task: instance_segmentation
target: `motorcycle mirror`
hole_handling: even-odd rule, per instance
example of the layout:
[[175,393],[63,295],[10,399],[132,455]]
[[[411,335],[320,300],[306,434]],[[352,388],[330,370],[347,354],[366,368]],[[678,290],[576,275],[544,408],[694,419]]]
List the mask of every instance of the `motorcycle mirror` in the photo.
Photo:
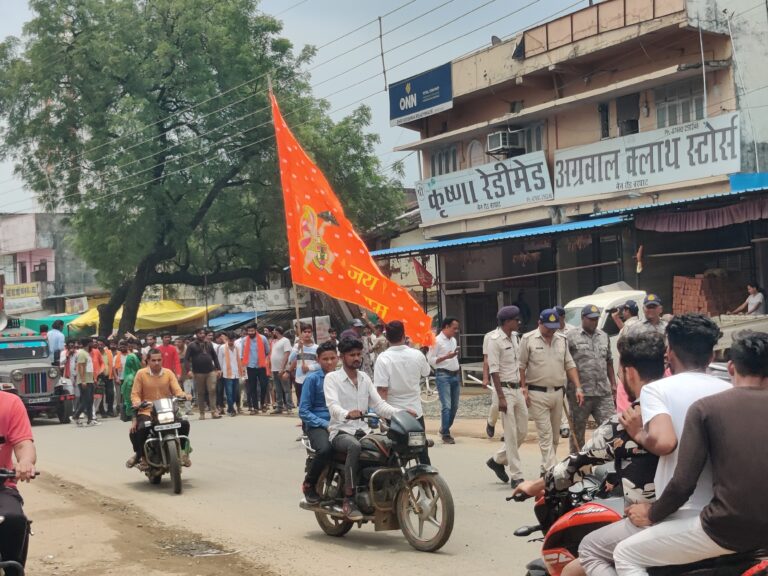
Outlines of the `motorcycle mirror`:
[[541,530],[541,525],[536,525],[534,526],[524,526],[519,528],[515,530],[514,535],[518,537],[526,537],[537,531]]

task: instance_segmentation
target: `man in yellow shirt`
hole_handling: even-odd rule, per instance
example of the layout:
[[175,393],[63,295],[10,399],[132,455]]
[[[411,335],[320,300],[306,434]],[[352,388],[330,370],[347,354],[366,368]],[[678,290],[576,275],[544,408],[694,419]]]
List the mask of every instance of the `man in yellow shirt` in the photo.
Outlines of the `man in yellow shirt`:
[[[144,446],[150,430],[144,424],[151,420],[151,406],[144,408],[138,408],[142,403],[172,397],[184,397],[191,401],[191,396],[183,392],[174,373],[162,367],[162,352],[158,349],[149,349],[147,361],[148,366],[138,371],[134,379],[131,394],[131,403],[135,412],[129,436],[134,449],[134,455],[125,463],[129,469],[139,463],[140,469],[145,470],[147,465],[144,456]],[[180,435],[189,437],[190,424],[187,420],[181,420]],[[184,449],[182,453],[182,464],[187,467],[192,464],[187,453]],[[186,448],[186,440],[182,439],[182,449]]]

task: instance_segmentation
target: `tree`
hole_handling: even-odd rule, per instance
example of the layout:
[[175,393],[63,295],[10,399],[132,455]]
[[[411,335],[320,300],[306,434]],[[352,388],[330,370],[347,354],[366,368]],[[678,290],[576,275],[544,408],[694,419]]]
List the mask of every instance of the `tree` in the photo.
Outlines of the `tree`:
[[327,175],[355,223],[364,230],[392,219],[401,207],[401,183],[384,175],[373,151],[377,136],[366,133],[371,111],[362,106],[340,122],[330,120],[328,103],[312,98],[308,75],[301,70],[315,53],[309,46],[296,54],[290,42],[280,36],[281,24],[258,10],[254,0],[29,0],[35,17],[25,25],[25,41],[10,37],[0,45],[0,115],[4,120],[0,156],[14,158],[17,171],[46,208],[73,212],[73,236],[83,259],[97,270],[98,280],[111,291],[111,300],[100,308],[101,331],[110,331],[116,311],[124,305],[120,333],[133,328],[144,288],[150,284],[211,284],[246,279],[263,285],[268,271],[286,261],[282,202],[267,92],[267,77],[271,78],[285,116]]

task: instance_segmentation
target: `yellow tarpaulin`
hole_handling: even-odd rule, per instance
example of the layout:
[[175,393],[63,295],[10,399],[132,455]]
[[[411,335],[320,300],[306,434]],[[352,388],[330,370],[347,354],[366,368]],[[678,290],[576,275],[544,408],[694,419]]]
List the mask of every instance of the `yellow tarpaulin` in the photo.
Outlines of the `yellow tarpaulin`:
[[[204,318],[206,314],[205,307],[185,307],[173,301],[167,300],[140,303],[135,328],[139,330],[157,329],[169,326],[181,324]],[[99,316],[97,309],[91,309],[69,324],[80,329],[88,327],[98,326]],[[122,316],[122,306],[116,314],[113,327],[117,328]],[[218,305],[209,305],[208,312],[220,307]]]

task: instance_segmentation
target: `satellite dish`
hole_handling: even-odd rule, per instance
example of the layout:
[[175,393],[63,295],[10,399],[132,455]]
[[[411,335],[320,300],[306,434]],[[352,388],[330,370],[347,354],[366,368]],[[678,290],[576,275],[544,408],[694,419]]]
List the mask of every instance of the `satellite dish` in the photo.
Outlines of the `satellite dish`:
[[495,46],[501,44],[502,42],[501,38],[495,35],[492,35],[491,42],[492,46]]
[[0,331],[4,330],[7,327],[8,323],[8,318],[4,311],[0,311]]

